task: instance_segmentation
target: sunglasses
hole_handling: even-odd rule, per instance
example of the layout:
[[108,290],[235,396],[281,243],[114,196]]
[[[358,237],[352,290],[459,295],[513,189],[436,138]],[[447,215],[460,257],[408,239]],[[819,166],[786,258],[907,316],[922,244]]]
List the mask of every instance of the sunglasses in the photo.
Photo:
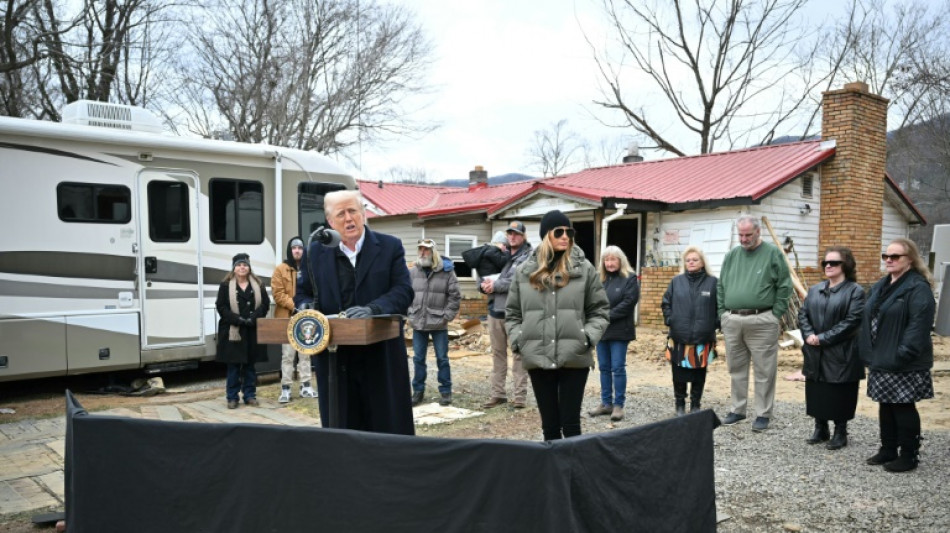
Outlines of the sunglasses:
[[886,261],[890,260],[891,261],[898,261],[900,258],[905,256],[907,254],[887,254],[885,253],[881,255],[882,260]]
[[825,268],[830,267],[838,267],[842,265],[844,261],[836,260],[826,260],[821,262],[822,267]]
[[575,230],[572,228],[557,228],[553,230],[553,234],[554,238],[558,239],[562,237],[566,233],[569,239],[573,239],[575,235]]

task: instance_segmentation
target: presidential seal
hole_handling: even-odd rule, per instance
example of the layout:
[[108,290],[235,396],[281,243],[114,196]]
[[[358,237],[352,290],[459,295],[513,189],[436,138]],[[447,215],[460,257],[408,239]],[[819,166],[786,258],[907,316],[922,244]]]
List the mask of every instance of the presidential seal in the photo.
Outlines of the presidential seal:
[[287,335],[290,344],[300,353],[306,355],[313,355],[326,349],[330,339],[330,328],[328,319],[321,312],[314,310],[304,310],[292,316],[288,323]]

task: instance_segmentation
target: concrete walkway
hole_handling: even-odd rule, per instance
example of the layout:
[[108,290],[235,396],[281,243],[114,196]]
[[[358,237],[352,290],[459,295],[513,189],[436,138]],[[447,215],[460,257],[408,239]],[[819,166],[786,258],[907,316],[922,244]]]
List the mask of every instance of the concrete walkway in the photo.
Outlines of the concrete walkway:
[[[0,424],[0,517],[11,514],[45,510],[52,507],[64,510],[64,456],[65,416],[51,419]],[[242,406],[235,410],[228,410],[224,399],[172,404],[144,405],[136,409],[120,408],[94,413],[149,419],[175,421],[233,423],[254,423],[297,426],[319,426],[318,420],[285,408],[275,402],[262,399],[260,407]]]

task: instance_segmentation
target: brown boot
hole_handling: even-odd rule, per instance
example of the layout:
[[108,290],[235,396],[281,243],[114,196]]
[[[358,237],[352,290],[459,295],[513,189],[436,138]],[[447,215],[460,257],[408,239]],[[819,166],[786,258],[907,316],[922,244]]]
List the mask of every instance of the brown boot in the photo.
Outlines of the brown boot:
[[613,421],[620,421],[623,419],[624,415],[623,411],[623,407],[614,404],[610,418]]
[[480,406],[484,409],[490,409],[507,403],[507,398],[492,397],[486,402]]
[[602,404],[589,411],[589,416],[594,417],[604,415],[610,415],[612,412],[612,406],[607,404]]

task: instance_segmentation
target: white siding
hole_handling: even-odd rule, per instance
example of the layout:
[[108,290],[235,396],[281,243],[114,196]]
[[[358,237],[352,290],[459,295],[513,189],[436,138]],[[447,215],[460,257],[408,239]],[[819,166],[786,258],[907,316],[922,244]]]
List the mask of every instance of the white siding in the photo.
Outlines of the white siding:
[[[787,236],[793,240],[800,267],[817,266],[820,205],[820,187],[817,174],[812,173],[814,184],[811,198],[802,198],[802,179],[797,178],[765,198],[760,205],[739,206],[668,213],[649,213],[647,219],[647,249],[645,266],[679,265],[682,252],[691,243],[700,246],[707,255],[707,269],[714,275],[718,274],[724,254],[738,243],[734,225],[735,219],[744,214],[767,217],[781,245]],[[763,224],[762,233],[763,240],[774,243],[768,230]],[[728,239],[723,233],[728,225],[730,229]],[[803,208],[806,202],[811,210]]]
[[[897,238],[908,238],[910,229],[909,222],[893,204],[885,197],[883,205],[883,220],[881,250],[883,252],[891,241]],[[882,271],[886,268],[882,260],[879,267]]]

